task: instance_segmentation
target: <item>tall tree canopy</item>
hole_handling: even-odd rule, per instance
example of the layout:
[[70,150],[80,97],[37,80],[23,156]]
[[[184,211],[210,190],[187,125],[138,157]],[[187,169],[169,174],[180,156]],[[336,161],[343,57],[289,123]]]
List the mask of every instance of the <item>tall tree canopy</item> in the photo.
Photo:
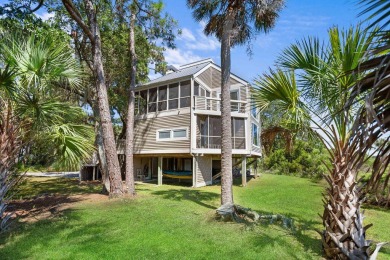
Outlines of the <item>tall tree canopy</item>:
[[231,132],[231,114],[230,91],[230,76],[231,64],[230,51],[231,47],[248,43],[254,38],[256,32],[263,32],[267,33],[275,24],[279,12],[282,8],[284,4],[284,0],[271,0],[267,1],[259,0],[226,0],[222,1],[196,0],[188,0],[187,4],[193,11],[193,17],[198,21],[206,20],[206,25],[204,31],[206,35],[215,35],[221,43],[221,115],[222,123],[221,146],[221,170],[222,174],[221,191],[221,205],[228,205],[233,211],[232,170],[232,155]]

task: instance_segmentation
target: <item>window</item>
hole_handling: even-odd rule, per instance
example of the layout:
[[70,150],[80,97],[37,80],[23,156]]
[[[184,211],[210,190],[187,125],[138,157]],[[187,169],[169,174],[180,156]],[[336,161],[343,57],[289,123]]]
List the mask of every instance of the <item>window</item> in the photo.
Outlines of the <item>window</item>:
[[256,105],[257,104],[253,103],[252,102],[251,113],[254,118],[257,118],[257,110]]
[[238,112],[239,110],[239,104],[238,102],[234,102],[235,100],[239,100],[239,94],[238,90],[234,90],[230,92],[231,106],[231,111],[234,112]]
[[242,118],[232,118],[232,145],[233,149],[245,149],[245,120]]
[[191,82],[189,81],[185,81],[180,83],[180,107],[182,108],[191,106],[190,105],[191,85]]
[[170,137],[170,130],[166,131],[159,131],[158,134],[159,139],[169,139]]
[[258,127],[257,125],[252,123],[252,144],[256,146],[259,146],[259,138]]
[[196,82],[194,82],[194,95],[197,96],[199,95],[199,84]]
[[178,104],[179,88],[179,84],[177,83],[173,84],[170,84],[169,87],[169,94],[168,109],[176,109],[178,108]]
[[148,113],[152,112],[156,112],[157,103],[157,88],[151,88],[153,89],[149,89],[149,93],[148,106]]
[[187,134],[185,133],[187,133],[186,129],[180,129],[176,130],[173,130],[173,138],[185,138]]
[[139,114],[143,114],[147,112],[147,99],[148,91],[146,90],[144,90],[140,92],[139,101]]
[[187,139],[187,129],[185,128],[181,128],[179,129],[170,129],[158,130],[157,133],[157,140],[175,140],[177,139],[182,140]]
[[159,87],[158,96],[158,111],[162,111],[167,110],[167,86],[161,86]]
[[[221,134],[222,130],[221,121],[221,117],[215,116],[208,116],[198,115],[197,122],[198,129],[197,142],[197,148],[221,149]],[[240,118],[232,117],[232,149],[245,149],[245,122],[246,122],[244,118]]]

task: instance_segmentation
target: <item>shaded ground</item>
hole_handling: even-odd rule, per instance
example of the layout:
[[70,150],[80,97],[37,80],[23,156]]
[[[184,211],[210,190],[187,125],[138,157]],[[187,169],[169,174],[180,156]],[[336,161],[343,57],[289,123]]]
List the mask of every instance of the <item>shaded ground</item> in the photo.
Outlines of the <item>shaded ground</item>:
[[14,196],[9,205],[7,211],[15,212],[11,219],[17,219],[21,222],[33,223],[45,219],[49,219],[60,216],[64,211],[72,207],[77,202],[96,202],[108,200],[108,196],[98,193],[101,189],[101,185],[98,181],[92,182],[80,182],[76,179],[45,177],[28,177],[28,175]]
[[17,219],[22,222],[34,223],[34,222],[45,219],[49,219],[60,216],[62,212],[72,207],[77,202],[91,202],[93,203],[101,201],[108,201],[108,196],[100,194],[83,194],[81,195],[43,195],[35,198],[23,200],[12,200],[8,207],[8,211],[13,211],[14,213],[12,219]]

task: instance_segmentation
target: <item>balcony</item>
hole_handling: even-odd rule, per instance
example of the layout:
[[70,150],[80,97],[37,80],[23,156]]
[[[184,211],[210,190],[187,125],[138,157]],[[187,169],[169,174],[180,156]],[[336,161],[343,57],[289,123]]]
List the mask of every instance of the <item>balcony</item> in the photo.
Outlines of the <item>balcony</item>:
[[[221,110],[221,99],[217,98],[213,98],[201,96],[194,96],[194,107],[195,111],[205,111],[220,112]],[[247,109],[247,103],[246,101],[236,100],[231,100],[231,112],[234,113],[246,113]]]
[[[205,149],[221,149],[221,137],[219,136],[212,136],[198,135],[197,137],[196,144],[197,144],[196,148]],[[246,149],[245,138],[246,137],[234,137],[231,139],[232,145],[232,149]]]

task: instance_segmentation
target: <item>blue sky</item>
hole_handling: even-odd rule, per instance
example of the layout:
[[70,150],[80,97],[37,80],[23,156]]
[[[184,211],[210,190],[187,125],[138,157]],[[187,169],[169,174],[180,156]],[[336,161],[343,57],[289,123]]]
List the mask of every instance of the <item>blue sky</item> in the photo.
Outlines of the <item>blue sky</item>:
[[[256,39],[251,42],[253,52],[253,56],[249,57],[246,51],[246,46],[239,46],[232,49],[232,72],[250,82],[273,66],[275,60],[278,54],[285,48],[295,41],[307,36],[317,36],[323,39],[327,39],[327,30],[332,26],[337,25],[343,28],[347,28],[351,25],[356,25],[361,19],[357,18],[359,10],[356,4],[357,0],[286,0],[286,6],[280,14],[275,27],[270,33],[257,35]],[[218,64],[220,64],[220,43],[213,37],[206,37],[203,33],[204,23],[196,22],[192,17],[191,11],[186,5],[186,0],[163,0],[166,11],[177,20],[182,31],[182,35],[176,39],[177,48],[173,50],[166,50],[165,56],[168,63],[174,65],[179,65],[195,61],[206,58],[211,58]],[[51,17],[43,8],[36,13],[44,19]],[[159,76],[152,73],[150,78],[155,78]],[[0,0],[0,5],[9,1]]]
[[[337,25],[343,28],[347,28],[351,25],[357,24],[361,19],[357,18],[359,10],[356,4],[356,0],[286,0],[286,6],[281,13],[274,29],[269,34],[259,34],[256,39],[252,41],[253,51],[253,57],[248,57],[245,46],[235,47],[232,51],[232,72],[245,79],[250,82],[273,65],[276,57],[283,49],[296,41],[307,36],[316,36],[326,40],[328,28]],[[211,58],[218,64],[220,64],[220,44],[215,38],[203,36],[203,24],[195,21],[192,17],[191,10],[188,9],[184,0],[165,0],[166,10],[169,13],[178,21],[179,27],[183,29],[183,33],[177,40],[177,50],[166,50],[166,60],[171,64],[178,65],[190,62],[204,58]]]

